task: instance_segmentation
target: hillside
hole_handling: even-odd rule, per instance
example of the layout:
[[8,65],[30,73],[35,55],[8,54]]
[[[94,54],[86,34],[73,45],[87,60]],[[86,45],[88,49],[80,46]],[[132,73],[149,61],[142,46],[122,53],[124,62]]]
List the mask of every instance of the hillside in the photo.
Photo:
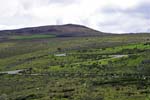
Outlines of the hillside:
[[150,42],[150,34],[125,34],[115,35],[107,34],[102,32],[96,31],[87,27],[79,25],[67,24],[68,25],[51,26],[47,26],[27,28],[14,30],[6,30],[0,32],[0,96],[0,100],[150,100]]
[[32,27],[19,29],[13,30],[6,30],[0,31],[0,36],[16,35],[34,35],[41,34],[39,35],[44,34],[55,35],[57,37],[75,37],[90,36],[99,36],[106,35],[105,33],[97,31],[93,29],[89,28],[85,26],[72,24],[68,24],[64,25],[54,25],[46,26]]

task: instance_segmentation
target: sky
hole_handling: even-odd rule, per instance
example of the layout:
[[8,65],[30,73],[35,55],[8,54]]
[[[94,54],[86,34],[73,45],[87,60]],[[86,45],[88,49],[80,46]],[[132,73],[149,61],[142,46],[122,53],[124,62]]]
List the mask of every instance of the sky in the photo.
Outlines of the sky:
[[10,29],[14,29],[26,27],[40,26],[47,25],[52,25],[73,24],[77,24],[84,25],[103,32],[121,33],[142,32],[150,32],[150,0],[0,0],[0,30]]

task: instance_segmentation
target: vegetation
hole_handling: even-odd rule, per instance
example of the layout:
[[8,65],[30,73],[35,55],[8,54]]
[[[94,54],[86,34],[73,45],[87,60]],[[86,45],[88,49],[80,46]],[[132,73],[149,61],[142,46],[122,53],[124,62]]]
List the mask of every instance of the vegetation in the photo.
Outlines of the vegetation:
[[48,38],[56,37],[53,35],[27,35],[25,36],[11,36],[8,38],[13,39],[21,40],[24,39],[35,39]]
[[[19,36],[13,36],[13,38],[0,42],[0,100],[150,100],[150,59],[150,34],[134,34],[132,35],[111,35],[100,37],[54,37],[50,35],[45,35]],[[4,71],[14,71],[17,70],[22,70],[21,72],[13,74],[8,74]],[[59,54],[61,56],[55,56]]]

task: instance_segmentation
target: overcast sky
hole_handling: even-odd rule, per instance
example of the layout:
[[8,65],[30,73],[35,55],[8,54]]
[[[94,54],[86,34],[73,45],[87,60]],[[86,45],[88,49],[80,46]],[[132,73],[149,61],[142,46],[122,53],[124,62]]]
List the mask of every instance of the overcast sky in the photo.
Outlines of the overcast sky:
[[150,32],[150,0],[0,0],[0,30],[6,29],[10,29],[35,26],[50,25],[58,25],[71,23],[76,24],[86,25],[86,26],[105,32]]

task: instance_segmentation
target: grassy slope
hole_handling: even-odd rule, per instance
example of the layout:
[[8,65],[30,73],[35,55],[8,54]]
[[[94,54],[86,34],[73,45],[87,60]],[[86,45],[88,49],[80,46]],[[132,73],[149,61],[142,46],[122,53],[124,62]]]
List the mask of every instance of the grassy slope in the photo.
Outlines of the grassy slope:
[[[67,38],[31,39],[11,40],[0,43],[0,71],[11,70],[26,68],[32,68],[30,72],[25,72],[29,74],[32,73],[41,73],[50,74],[45,76],[7,75],[1,75],[0,78],[0,98],[8,98],[12,100],[76,100],[149,100],[150,96],[150,89],[149,85],[150,79],[145,76],[147,79],[136,75],[148,75],[149,66],[150,55],[149,57],[150,44],[144,44],[150,41],[149,34],[144,35],[121,35],[98,37]],[[128,55],[128,57],[118,58],[110,58],[109,54],[110,55],[115,55],[119,54]],[[57,53],[67,53],[67,57],[56,57],[53,55]],[[130,74],[130,77],[123,76],[121,74]],[[111,76],[118,73],[117,77]],[[136,74],[135,76],[131,76],[132,74]],[[103,74],[103,77],[98,76]]]
[[24,39],[36,39],[49,38],[55,37],[55,35],[27,35],[25,36],[10,36],[9,39],[23,40]]

